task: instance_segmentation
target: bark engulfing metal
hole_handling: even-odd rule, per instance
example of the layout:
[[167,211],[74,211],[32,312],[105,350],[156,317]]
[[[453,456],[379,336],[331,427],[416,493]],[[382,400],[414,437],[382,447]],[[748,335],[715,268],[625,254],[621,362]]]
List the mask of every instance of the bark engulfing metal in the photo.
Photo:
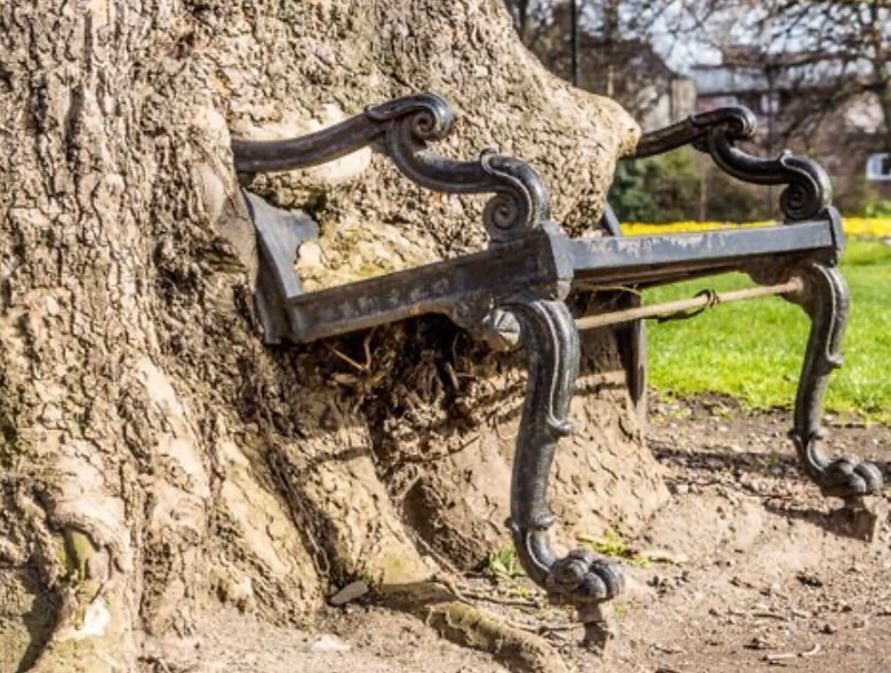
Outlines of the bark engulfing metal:
[[[874,465],[852,458],[828,459],[822,449],[825,434],[820,424],[823,397],[830,372],[841,364],[839,351],[849,304],[848,289],[836,265],[843,243],[839,214],[831,205],[831,186],[825,173],[816,162],[784,153],[775,159],[752,157],[734,145],[755,133],[754,116],[744,108],[724,108],[696,116],[642,138],[636,156],[651,156],[689,144],[710,155],[721,169],[745,182],[786,186],[780,200],[785,222],[777,226],[743,230],[622,238],[610,212],[600,224],[609,236],[570,240],[550,217],[548,193],[536,172],[524,161],[488,152],[472,162],[450,160],[432,153],[427,144],[445,138],[455,119],[446,101],[435,95],[423,93],[367,108],[364,113],[317,133],[282,141],[232,140],[235,167],[242,172],[266,172],[304,168],[330,161],[368,145],[389,157],[409,179],[431,190],[454,193],[493,193],[483,216],[491,244],[485,251],[315,292],[303,292],[295,270],[296,246],[318,234],[310,219],[277,209],[252,194],[246,193],[262,253],[256,300],[267,342],[304,342],[378,325],[425,313],[442,313],[480,336],[492,338],[517,329],[526,352],[529,374],[514,463],[509,526],[524,570],[556,601],[584,608],[616,596],[623,588],[622,569],[587,550],[577,550],[560,559],[552,549],[548,533],[554,519],[547,505],[548,476],[559,439],[571,432],[568,413],[579,361],[579,340],[574,318],[564,301],[572,289],[610,287],[621,283],[643,287],[735,270],[746,272],[757,284],[797,288],[780,296],[803,307],[812,324],[799,382],[791,436],[805,473],[828,496],[842,497],[849,503],[882,490],[882,475]],[[635,324],[623,349],[633,396],[643,395],[643,330]]]

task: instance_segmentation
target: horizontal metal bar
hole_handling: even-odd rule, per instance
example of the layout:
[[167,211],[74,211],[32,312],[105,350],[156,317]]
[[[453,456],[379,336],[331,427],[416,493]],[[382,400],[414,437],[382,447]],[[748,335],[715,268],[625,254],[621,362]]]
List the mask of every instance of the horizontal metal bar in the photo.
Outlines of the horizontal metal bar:
[[607,326],[631,322],[636,320],[670,316],[680,312],[717,305],[794,293],[800,291],[803,286],[801,279],[794,277],[784,283],[753,287],[720,293],[690,297],[685,299],[582,317],[574,321],[579,332]]
[[524,289],[551,288],[562,279],[568,283],[572,277],[571,261],[568,255],[567,240],[564,236],[543,233],[491,247],[485,251],[318,291],[289,297],[287,303],[295,337],[302,342],[375,326],[426,313],[444,313],[459,322],[461,314],[478,308],[488,310],[493,302]]
[[648,286],[744,267],[768,259],[782,266],[821,251],[830,254],[837,248],[832,219],[781,226],[627,238],[613,237],[568,240],[556,227],[517,240],[492,246],[485,251],[322,290],[287,295],[285,309],[293,340],[308,341],[371,327],[426,313],[443,313],[462,325],[471,314],[479,321],[487,309],[508,296],[526,289],[543,288],[551,295],[560,284],[567,288],[573,279],[578,288],[625,283]]
[[599,282],[612,283],[630,282],[652,284],[662,282],[673,282],[688,275],[739,268],[760,260],[794,256],[820,250],[831,252],[837,249],[837,239],[833,221],[829,219],[777,226],[662,235],[570,240],[570,247],[575,269],[575,278],[586,285]]

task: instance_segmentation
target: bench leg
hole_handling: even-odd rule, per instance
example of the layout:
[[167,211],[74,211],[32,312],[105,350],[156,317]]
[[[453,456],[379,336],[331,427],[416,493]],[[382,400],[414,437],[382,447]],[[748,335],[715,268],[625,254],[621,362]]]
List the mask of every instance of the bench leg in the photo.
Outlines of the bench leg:
[[812,262],[798,271],[803,282],[803,291],[794,295],[786,295],[786,299],[801,306],[811,319],[811,328],[796,398],[793,429],[789,433],[807,476],[818,485],[824,495],[843,498],[850,505],[856,505],[863,496],[881,493],[883,486],[882,472],[873,464],[852,456],[830,459],[823,451],[822,444],[826,434],[821,424],[823,398],[830,374],[842,364],[840,349],[850,303],[848,288],[844,278],[834,265]]
[[568,413],[579,364],[579,340],[573,317],[563,301],[545,299],[531,294],[511,299],[501,308],[514,315],[520,327],[520,337],[525,347],[528,364],[528,379],[521,421],[517,438],[511,489],[511,517],[508,522],[521,564],[531,579],[544,588],[553,603],[574,605],[582,612],[619,594],[625,586],[621,568],[588,550],[578,549],[559,559],[551,547],[548,531],[555,519],[547,504],[547,490],[550,471],[558,440],[571,432]]

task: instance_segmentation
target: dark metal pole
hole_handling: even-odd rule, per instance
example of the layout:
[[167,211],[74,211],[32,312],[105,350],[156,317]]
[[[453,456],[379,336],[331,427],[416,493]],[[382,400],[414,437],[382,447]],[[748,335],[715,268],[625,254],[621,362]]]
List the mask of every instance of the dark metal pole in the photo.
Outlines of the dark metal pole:
[[570,5],[570,16],[571,24],[570,29],[571,73],[571,80],[574,86],[578,86],[579,82],[579,31],[578,0],[571,0]]
[[[774,144],[775,110],[774,106],[775,86],[775,73],[774,66],[769,63],[764,71],[766,71],[768,87],[767,102],[768,129],[767,132],[767,152],[768,156],[772,155],[774,151]],[[768,186],[766,195],[767,199],[767,213],[768,217],[772,217],[775,209],[774,198],[774,190],[772,186]]]
[[717,293],[712,291],[689,298],[645,306],[636,307],[603,313],[584,316],[575,320],[576,328],[580,331],[588,330],[645,319],[670,317],[689,310],[710,308],[717,305],[770,297],[802,291],[804,282],[796,276],[784,283],[746,288],[738,290]]

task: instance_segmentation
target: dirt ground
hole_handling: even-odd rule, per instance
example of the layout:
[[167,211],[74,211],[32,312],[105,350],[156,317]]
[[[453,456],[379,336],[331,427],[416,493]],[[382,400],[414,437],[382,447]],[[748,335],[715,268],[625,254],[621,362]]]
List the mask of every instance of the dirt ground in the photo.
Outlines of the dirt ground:
[[[581,629],[572,625],[571,614],[539,603],[540,593],[524,579],[495,581],[482,574],[458,579],[474,602],[515,624],[540,632],[562,654],[569,670],[581,672],[718,673],[817,669],[839,673],[891,672],[891,547],[886,503],[872,503],[880,513],[871,542],[855,538],[856,526],[833,510],[839,503],[825,501],[797,470],[787,435],[788,412],[743,413],[733,401],[714,398],[682,402],[665,400],[652,402],[648,443],[664,469],[674,499],[653,519],[640,539],[626,541],[629,590],[612,608],[618,635],[601,658],[578,646]],[[349,671],[353,673],[491,673],[506,671],[489,656],[448,643],[413,617],[361,602],[331,611],[305,633],[244,623],[244,616],[224,611],[211,614],[197,632],[211,635],[200,641],[180,640],[178,657],[166,657],[163,669],[153,664],[148,643],[145,671],[264,673]],[[843,422],[827,417],[834,452],[873,458],[891,478],[891,428]],[[234,649],[231,628],[241,629]]]
[[[825,501],[798,471],[786,436],[788,412],[745,414],[731,401],[717,399],[692,403],[655,403],[648,443],[665,468],[675,500],[652,521],[645,536],[635,544],[639,549],[662,548],[679,554],[676,565],[655,564],[629,572],[647,589],[632,597],[618,620],[621,636],[600,668],[575,652],[570,654],[580,670],[707,673],[787,669],[882,673],[891,670],[891,553],[887,512],[884,502],[872,503],[881,514],[871,543],[851,538],[851,523],[832,511],[840,503]],[[891,428],[839,422],[827,417],[833,450],[839,454],[854,454],[877,461],[888,480],[891,463]]]

